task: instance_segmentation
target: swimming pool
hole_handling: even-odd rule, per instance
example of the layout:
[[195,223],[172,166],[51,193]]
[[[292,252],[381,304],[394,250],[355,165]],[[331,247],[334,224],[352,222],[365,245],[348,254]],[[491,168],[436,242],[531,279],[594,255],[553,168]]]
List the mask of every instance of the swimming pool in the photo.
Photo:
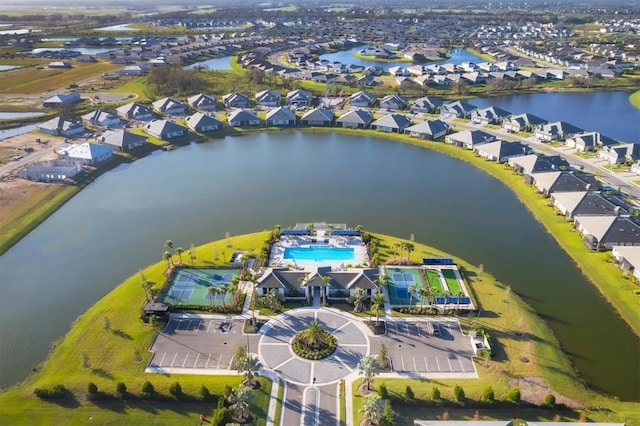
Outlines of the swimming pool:
[[284,259],[297,260],[312,260],[316,261],[333,260],[349,260],[351,261],[355,259],[354,248],[342,247],[316,246],[311,246],[307,247],[287,247],[284,251]]

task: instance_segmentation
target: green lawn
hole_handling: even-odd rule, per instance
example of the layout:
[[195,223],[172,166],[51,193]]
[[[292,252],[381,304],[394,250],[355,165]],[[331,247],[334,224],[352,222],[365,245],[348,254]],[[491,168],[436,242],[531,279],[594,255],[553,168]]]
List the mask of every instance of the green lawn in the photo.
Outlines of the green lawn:
[[630,95],[629,100],[636,108],[640,109],[640,90],[637,91]]
[[433,295],[439,296],[444,295],[444,289],[442,283],[438,274],[436,270],[432,269],[426,269],[425,273],[429,284],[434,290],[435,294]]
[[448,288],[451,295],[455,296],[462,292],[454,271],[450,269],[441,269],[442,274],[445,279]]

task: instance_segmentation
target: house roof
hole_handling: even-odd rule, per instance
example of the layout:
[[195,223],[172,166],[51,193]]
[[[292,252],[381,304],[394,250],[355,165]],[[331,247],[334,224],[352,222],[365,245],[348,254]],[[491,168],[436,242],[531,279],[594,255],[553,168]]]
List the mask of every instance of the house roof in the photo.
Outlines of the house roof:
[[65,130],[74,129],[72,128],[82,127],[82,123],[68,120],[62,117],[56,117],[45,122],[38,125],[38,129],[60,130],[64,131]]
[[628,244],[640,244],[640,226],[627,217],[615,216],[585,216],[579,215],[574,218],[587,233],[597,239],[599,243],[606,243],[610,242]]
[[[342,289],[347,290],[358,287],[365,289],[372,289],[376,288],[374,281],[377,274],[377,269],[349,269],[345,271],[332,271],[330,267],[319,267],[311,271],[290,270],[287,268],[268,268],[257,283],[256,288],[268,288],[299,289],[311,286],[327,286],[336,289]],[[321,279],[326,276],[331,278],[328,284],[324,284]]]
[[601,215],[618,215],[620,208],[595,191],[580,191],[578,192],[555,192],[552,197],[559,204],[563,207],[572,215]]
[[549,171],[558,171],[560,167],[570,167],[569,163],[565,160],[558,156],[542,156],[534,154],[528,154],[530,155],[520,156],[509,160],[510,164],[520,166],[526,174],[539,173]]
[[216,101],[215,97],[205,94],[201,93],[190,97],[187,100],[189,104],[195,107],[202,106],[215,105]]
[[381,108],[384,105],[396,105],[400,107],[402,107],[406,106],[408,101],[407,98],[401,96],[396,94],[395,94],[384,96],[380,101]]
[[200,112],[197,112],[192,115],[185,118],[185,122],[192,130],[198,127],[207,126],[222,126],[223,124],[221,121],[214,117]]
[[416,100],[412,105],[413,106],[421,108],[426,108],[431,109],[437,107],[442,106],[443,102],[440,100],[426,96]]
[[102,142],[111,146],[124,147],[135,144],[139,142],[147,141],[147,137],[126,131],[122,130],[117,130],[113,131],[108,131],[102,134]]
[[154,120],[145,126],[145,130],[147,130],[151,133],[158,135],[179,131],[188,131],[187,128],[174,122],[170,120]]
[[232,92],[230,93],[222,96],[223,102],[228,103],[236,101],[239,101],[248,102],[249,98],[248,94],[237,92]]
[[83,159],[92,160],[101,156],[108,152],[112,152],[112,148],[108,146],[95,144],[87,142],[78,145],[76,144],[60,148],[57,152],[71,158],[76,158]]
[[274,108],[269,110],[266,115],[266,120],[283,120],[296,121],[296,114],[292,110],[285,106],[279,106],[281,107]]
[[366,125],[369,125],[373,120],[371,113],[365,110],[361,109],[355,109],[357,110],[352,110],[345,113],[340,116],[336,121],[340,123],[354,123]]
[[489,119],[496,118],[501,118],[508,117],[511,113],[503,109],[496,107],[493,106],[489,107],[480,109],[476,109],[473,113],[475,116],[484,117]]
[[249,111],[242,109],[236,109],[228,114],[228,122],[235,121],[252,121],[259,120],[259,117],[255,114]]
[[572,172],[564,171],[557,171],[555,172],[536,173],[534,177],[536,185],[550,192],[570,192],[590,190],[595,190],[601,187],[593,175],[589,174],[582,174],[578,175]]
[[137,102],[126,104],[116,109],[118,112],[132,116],[142,114],[148,114],[152,112],[148,106],[141,104]]
[[558,121],[551,123],[547,123],[540,126],[540,131],[544,133],[555,134],[561,134],[565,135],[576,134],[583,132],[583,130],[577,127],[563,121]]
[[381,127],[388,127],[398,129],[402,128],[406,128],[411,125],[411,120],[407,116],[400,114],[389,114],[371,123],[372,126]]
[[626,261],[636,269],[640,269],[640,246],[614,246],[612,250],[623,256]]
[[432,135],[440,133],[444,131],[448,131],[449,127],[446,123],[438,119],[436,120],[427,120],[413,125],[406,128],[405,131],[415,133],[419,133],[423,134]]
[[108,111],[100,110],[100,109],[88,113],[82,116],[83,119],[90,121],[101,122],[105,120],[109,120],[118,118],[117,115]]
[[332,121],[334,117],[334,112],[327,108],[316,108],[307,112],[302,116],[302,120],[311,121]]
[[169,97],[167,97],[154,102],[152,103],[153,107],[159,111],[163,111],[174,108],[180,107],[184,108],[184,104],[180,101]]
[[257,101],[268,100],[275,99],[273,100],[278,100],[281,98],[281,94],[275,91],[271,90],[264,90],[255,94],[255,97]]
[[443,109],[448,110],[453,110],[459,113],[463,113],[467,115],[477,108],[476,106],[472,104],[465,101],[457,101],[441,105]]
[[286,97],[287,100],[303,98],[307,100],[311,100],[313,94],[309,91],[304,90],[300,89],[296,89],[296,90],[289,92]]
[[517,155],[522,155],[523,153],[530,152],[529,146],[516,141],[517,142],[507,142],[500,140],[495,141],[482,144],[477,148],[478,152],[486,154],[499,159],[505,157]]
[[353,94],[349,97],[349,101],[351,102],[356,101],[365,101],[371,105],[375,102],[377,98],[375,95],[368,93],[365,91],[360,91]]
[[495,136],[481,130],[467,130],[459,132],[447,136],[448,139],[459,142],[463,143],[466,145],[475,145],[495,141]]

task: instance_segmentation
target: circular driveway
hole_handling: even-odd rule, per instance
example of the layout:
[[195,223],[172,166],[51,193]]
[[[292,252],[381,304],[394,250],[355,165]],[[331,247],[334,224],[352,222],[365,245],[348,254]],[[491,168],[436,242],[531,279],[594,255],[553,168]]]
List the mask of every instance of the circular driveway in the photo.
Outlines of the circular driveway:
[[[273,320],[263,327],[262,336],[259,343],[259,354],[267,367],[276,372],[286,381],[309,386],[315,382],[318,385],[336,382],[356,370],[358,363],[362,356],[369,354],[369,340],[364,330],[364,325],[340,313],[324,309],[298,309],[290,313],[284,314]],[[338,340],[338,347],[332,355],[324,359],[316,361],[306,360],[295,355],[291,347],[291,341],[296,334],[307,328],[313,320],[318,322]]]

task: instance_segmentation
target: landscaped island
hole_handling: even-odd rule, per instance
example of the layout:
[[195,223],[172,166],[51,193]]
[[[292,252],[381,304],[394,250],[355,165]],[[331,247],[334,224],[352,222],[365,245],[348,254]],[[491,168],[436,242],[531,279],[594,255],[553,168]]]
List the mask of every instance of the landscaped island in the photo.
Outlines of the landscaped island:
[[[269,251],[284,238],[287,230],[277,227],[273,230],[233,237],[196,247],[186,253],[174,252],[173,243],[168,241],[165,259],[132,276],[77,319],[68,334],[55,345],[47,360],[24,382],[0,394],[0,419],[9,424],[46,424],[86,421],[127,424],[194,424],[201,414],[210,420],[222,409],[237,410],[241,418],[253,418],[252,424],[265,424],[272,382],[264,377],[257,378],[261,385],[247,391],[240,385],[243,380],[230,365],[227,375],[212,377],[208,375],[169,373],[160,374],[144,373],[153,355],[148,351],[159,332],[158,318],[142,320],[145,300],[155,302],[169,295],[180,299],[186,291],[190,297],[205,275],[193,275],[195,271],[216,270],[218,274],[208,275],[214,287],[222,287],[215,302],[204,293],[199,296],[202,315],[216,307],[224,308],[235,300],[225,282],[233,283],[234,270],[239,275],[249,265],[280,270],[289,269],[270,265],[279,255]],[[374,280],[384,293],[420,278],[411,272],[400,272],[403,267],[418,267],[424,259],[452,259],[460,273],[460,284],[445,272],[439,285],[448,288],[463,284],[480,310],[470,310],[451,305],[440,313],[454,314],[464,333],[481,331],[491,336],[493,358],[488,353],[474,362],[478,378],[441,378],[436,381],[368,377],[374,390],[388,389],[398,424],[412,424],[413,419],[441,415],[446,409],[450,418],[471,418],[477,410],[481,419],[520,418],[531,420],[554,419],[622,422],[638,426],[638,404],[620,402],[585,390],[574,374],[571,365],[548,328],[510,289],[479,268],[420,243],[361,231],[369,256],[360,267],[370,267],[372,263],[389,268],[387,274]],[[269,282],[264,274],[242,273],[243,294],[259,298],[259,286]],[[246,355],[240,346],[234,369],[245,372],[246,383],[251,382],[259,363]],[[327,308],[307,308],[347,315],[356,308],[345,301],[327,297]],[[394,323],[394,317],[385,317],[371,297],[372,303],[365,302],[364,317],[380,316],[379,320]],[[170,309],[176,313],[177,329],[188,330],[190,325],[181,326],[180,317],[204,322],[205,316],[185,317],[188,312],[176,306]],[[489,386],[496,401],[509,400],[517,388],[522,403],[481,402]],[[292,315],[308,302],[285,303],[273,305],[276,310]],[[332,284],[307,274],[299,286],[317,288]],[[362,397],[354,390],[353,419],[359,419]],[[222,253],[230,244],[234,249],[233,259],[215,259],[214,253]],[[553,395],[557,404],[553,409],[536,407],[544,404],[547,395]],[[454,398],[454,388],[464,388],[464,407]],[[416,295],[417,299],[408,304],[438,304]],[[445,317],[426,315],[420,321],[445,321]],[[261,312],[261,319],[286,321],[286,317],[263,317],[267,310]],[[348,273],[351,268],[344,270],[335,266],[335,274]],[[397,397],[406,393],[411,387],[412,399]],[[439,336],[422,337],[436,344]],[[438,388],[439,398],[433,399],[433,386]],[[324,274],[339,283],[339,275]],[[313,298],[321,298],[323,293],[313,290]],[[607,413],[590,407],[608,407]],[[347,238],[334,231],[332,238]],[[275,416],[284,415],[279,404]],[[219,333],[229,333],[229,328],[222,327]],[[350,230],[343,230],[343,235],[356,234]],[[246,391],[253,395],[244,403]],[[350,321],[358,321],[357,311]],[[304,231],[296,226],[294,234]],[[388,287],[391,280],[399,286]]]

